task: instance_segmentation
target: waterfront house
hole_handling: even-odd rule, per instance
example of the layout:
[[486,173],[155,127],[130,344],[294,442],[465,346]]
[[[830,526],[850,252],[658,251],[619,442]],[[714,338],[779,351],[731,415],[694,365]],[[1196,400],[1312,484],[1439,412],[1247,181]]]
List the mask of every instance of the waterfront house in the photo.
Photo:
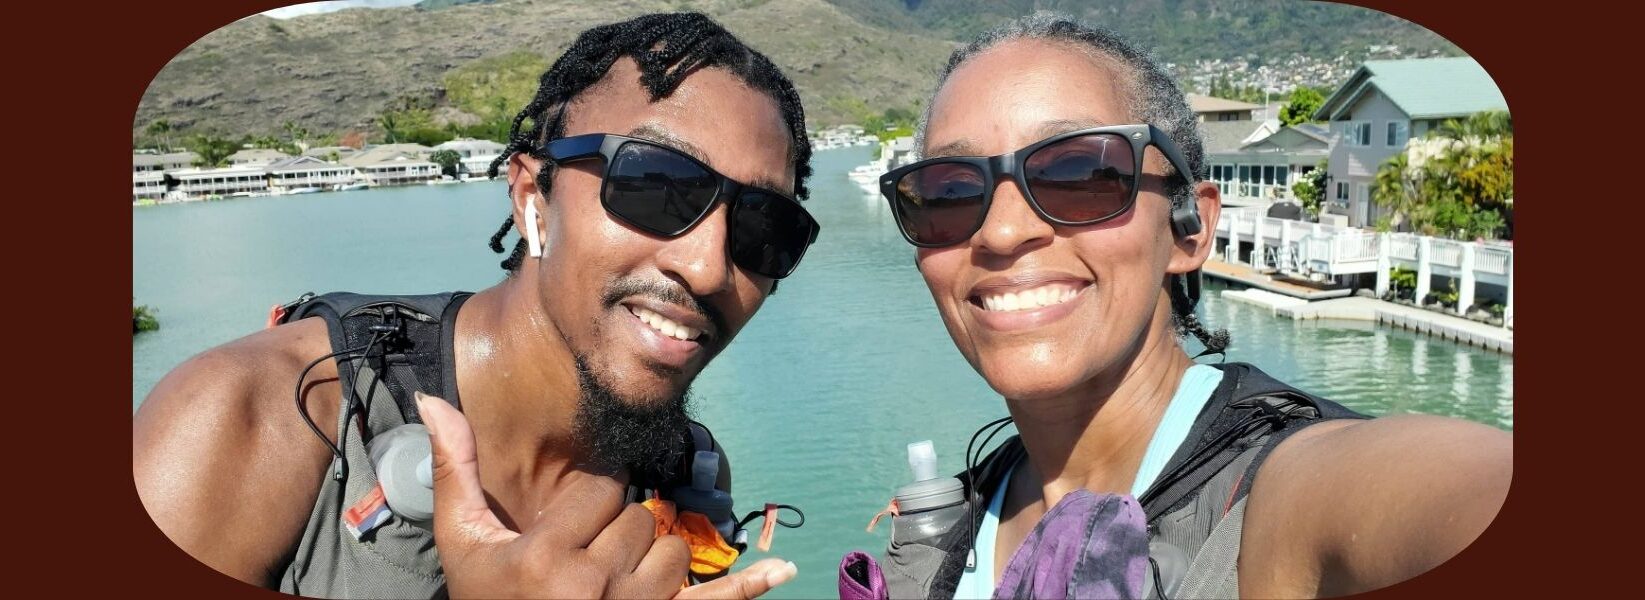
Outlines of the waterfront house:
[[395,144],[373,147],[351,157],[342,160],[343,164],[357,169],[364,180],[374,186],[399,185],[421,183],[440,178],[441,174],[439,165],[425,159],[426,154],[418,154],[415,150],[409,151],[396,150],[392,147],[416,146],[427,150],[429,148],[414,144]]
[[466,178],[476,178],[485,177],[491,164],[505,149],[504,145],[489,140],[471,139],[464,138],[449,141],[433,147],[433,151],[450,150],[457,153],[460,158],[458,168],[459,176]]
[[230,165],[234,167],[243,167],[264,166],[291,156],[277,150],[251,148],[238,151],[228,157]]
[[1271,129],[1278,122],[1267,122],[1253,129],[1254,122],[1247,121],[1201,122],[1200,127],[1205,144],[1206,161],[1210,166],[1210,180],[1218,184],[1225,205],[1243,205],[1264,204],[1277,200],[1295,198],[1290,187],[1301,174],[1312,171],[1329,155],[1330,147],[1329,131],[1321,125],[1305,124]]
[[375,153],[380,156],[398,153],[406,154],[418,158],[427,158],[434,150],[430,147],[414,143],[392,143],[367,146],[356,156],[369,156]]
[[1325,100],[1313,119],[1329,122],[1333,144],[1330,151],[1325,212],[1344,215],[1349,226],[1364,227],[1373,226],[1382,215],[1370,197],[1376,172],[1383,162],[1403,150],[1409,139],[1422,137],[1449,119],[1462,119],[1476,112],[1508,109],[1504,97],[1488,73],[1471,57],[1366,61]]
[[1253,112],[1264,107],[1260,105],[1191,93],[1186,95],[1190,108],[1196,115],[1199,122],[1239,121],[1253,121]]
[[200,156],[193,152],[174,152],[161,154],[133,154],[133,173],[155,173],[188,168],[200,160]]
[[191,168],[164,172],[172,191],[186,199],[203,199],[211,197],[266,192],[268,187],[268,181],[262,166],[243,166],[220,168]]
[[310,156],[301,156],[281,159],[264,167],[270,190],[278,193],[296,189],[309,188],[332,189],[356,182],[359,175],[354,167],[332,163]]
[[360,151],[357,149],[345,146],[323,146],[321,147],[312,147],[302,152],[300,156],[312,157],[327,161],[332,161],[335,154],[335,160],[339,161],[344,158],[349,157]]
[[488,155],[493,157],[502,153],[506,146],[493,141],[468,138],[456,139],[434,146],[431,151],[450,150],[455,152],[462,158]]
[[139,173],[133,173],[133,202],[148,201],[162,200],[167,190],[164,173],[160,171],[147,171]]
[[[466,179],[483,178],[487,177],[490,166],[500,154],[483,154],[462,158],[459,163],[458,168],[460,177]],[[499,175],[506,174],[506,164],[500,167]]]
[[914,139],[912,136],[901,136],[890,141],[885,150],[889,155],[886,169],[890,170],[912,163],[916,158]]

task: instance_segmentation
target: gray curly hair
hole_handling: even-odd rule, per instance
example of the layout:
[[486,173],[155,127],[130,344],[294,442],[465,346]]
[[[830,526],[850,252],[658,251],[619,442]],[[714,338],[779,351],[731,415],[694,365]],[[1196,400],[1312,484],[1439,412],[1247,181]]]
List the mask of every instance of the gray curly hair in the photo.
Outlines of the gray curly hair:
[[[1046,11],[1039,11],[983,33],[965,46],[953,52],[939,77],[936,90],[940,91],[954,71],[967,61],[991,48],[1012,40],[1042,40],[1064,42],[1116,63],[1115,74],[1125,80],[1121,90],[1133,122],[1152,124],[1167,134],[1178,148],[1191,173],[1185,178],[1167,178],[1166,195],[1173,206],[1195,201],[1193,182],[1208,178],[1202,139],[1197,127],[1197,118],[1188,105],[1184,94],[1170,75],[1151,55],[1137,48],[1117,34],[1104,28],[1085,25],[1068,16]],[[1206,353],[1222,353],[1231,342],[1226,329],[1207,331],[1193,312],[1197,300],[1178,291],[1179,286],[1174,281],[1171,287],[1173,322],[1180,335],[1193,334],[1206,348]],[[924,151],[932,104],[928,100],[916,130],[916,148]],[[1197,271],[1184,277],[1200,277]],[[1175,168],[1167,163],[1168,175]]]

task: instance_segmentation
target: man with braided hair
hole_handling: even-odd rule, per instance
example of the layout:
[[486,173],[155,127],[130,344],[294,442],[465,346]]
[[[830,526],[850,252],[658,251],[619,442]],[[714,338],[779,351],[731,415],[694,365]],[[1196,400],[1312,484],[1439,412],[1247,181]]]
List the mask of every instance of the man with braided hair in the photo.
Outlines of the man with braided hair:
[[[542,75],[536,97],[516,117],[507,150],[491,170],[507,176],[512,212],[491,244],[498,252],[508,231],[520,232],[501,283],[480,292],[397,298],[328,295],[287,305],[280,324],[191,358],[156,385],[134,419],[134,471],[140,498],[163,533],[200,562],[245,582],[313,596],[755,597],[794,576],[794,564],[771,558],[706,583],[684,587],[693,550],[636,501],[679,474],[681,437],[701,443],[703,429],[687,418],[687,390],[695,375],[728,344],[817,237],[817,225],[800,205],[810,168],[802,108],[792,84],[771,62],[702,14],[649,15],[588,30]],[[432,506],[424,517],[392,495],[398,484],[374,469],[392,432],[425,426],[431,443]],[[718,488],[729,493],[729,471],[721,453]]]

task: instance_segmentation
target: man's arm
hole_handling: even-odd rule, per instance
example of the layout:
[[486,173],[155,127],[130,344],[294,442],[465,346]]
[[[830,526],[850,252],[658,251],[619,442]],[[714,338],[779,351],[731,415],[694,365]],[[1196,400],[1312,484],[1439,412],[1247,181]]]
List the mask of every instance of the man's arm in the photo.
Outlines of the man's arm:
[[1441,417],[1406,415],[1366,421],[1318,425],[1319,432],[1305,430],[1277,447],[1253,484],[1245,523],[1246,541],[1240,557],[1241,596],[1337,596],[1380,588],[1410,579],[1445,562],[1472,543],[1494,519],[1506,496],[1512,473],[1512,437],[1507,433],[1484,425]]
[[[293,398],[300,362],[289,349],[313,346],[316,324],[323,339],[323,322],[283,326],[210,350],[185,362],[158,383],[134,416],[133,473],[138,494],[154,523],[181,549],[213,569],[252,584],[275,587],[282,566],[290,560],[311,511],[332,452],[301,422]],[[335,368],[330,364],[317,367],[310,376],[308,398],[310,413],[329,438],[335,437],[336,401]]]

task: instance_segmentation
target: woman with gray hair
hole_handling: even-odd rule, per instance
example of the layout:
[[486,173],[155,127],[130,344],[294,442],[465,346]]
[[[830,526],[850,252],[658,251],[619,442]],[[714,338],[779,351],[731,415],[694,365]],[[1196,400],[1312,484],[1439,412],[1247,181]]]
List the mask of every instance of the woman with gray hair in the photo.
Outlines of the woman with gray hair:
[[1195,364],[1181,340],[1192,333],[1211,355],[1227,347],[1228,333],[1208,331],[1195,316],[1200,268],[1212,250],[1221,197],[1205,176],[1202,145],[1182,92],[1152,59],[1111,33],[1043,12],[988,33],[952,55],[919,128],[920,161],[887,173],[880,181],[902,235],[917,248],[916,264],[959,351],[1004,399],[1015,426],[1020,432],[978,463],[968,452],[959,519],[933,529],[929,501],[894,518],[892,546],[880,560],[852,552],[841,565],[841,594],[848,597],[1315,597],[1353,593],[1401,582],[1446,561],[1474,540],[1492,520],[1505,499],[1512,470],[1511,435],[1490,427],[1446,418],[1410,414],[1372,419],[1272,379],[1248,363]]

